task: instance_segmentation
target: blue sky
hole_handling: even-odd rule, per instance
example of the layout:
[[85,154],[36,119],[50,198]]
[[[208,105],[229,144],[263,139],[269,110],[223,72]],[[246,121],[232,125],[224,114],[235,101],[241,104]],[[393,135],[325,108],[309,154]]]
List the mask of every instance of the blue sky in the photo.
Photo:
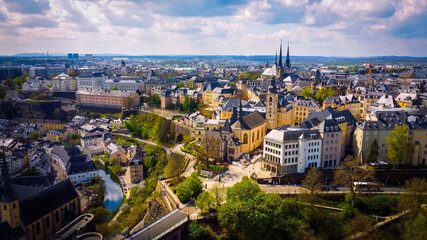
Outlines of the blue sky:
[[36,52],[65,53],[69,52],[88,53],[118,53],[134,55],[170,54],[249,55],[275,54],[281,40],[290,42],[292,55],[351,56],[371,56],[384,55],[427,56],[427,0],[245,0],[89,0],[85,1],[69,0],[0,0],[0,55],[28,52]]

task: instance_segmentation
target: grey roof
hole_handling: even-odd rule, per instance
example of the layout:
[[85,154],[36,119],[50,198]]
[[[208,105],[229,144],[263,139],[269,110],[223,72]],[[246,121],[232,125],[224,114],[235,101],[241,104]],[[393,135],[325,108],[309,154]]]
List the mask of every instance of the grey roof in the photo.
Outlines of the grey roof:
[[244,117],[240,119],[239,119],[232,125],[232,129],[244,130],[248,130],[253,129],[265,123],[266,121],[264,117],[257,111],[254,112]]
[[67,179],[49,188],[47,188],[21,201],[20,202],[20,214],[22,222],[27,225],[42,217],[72,200],[79,197],[74,187],[69,179]]
[[326,119],[318,127],[320,132],[342,132],[341,128],[338,125],[333,119]]

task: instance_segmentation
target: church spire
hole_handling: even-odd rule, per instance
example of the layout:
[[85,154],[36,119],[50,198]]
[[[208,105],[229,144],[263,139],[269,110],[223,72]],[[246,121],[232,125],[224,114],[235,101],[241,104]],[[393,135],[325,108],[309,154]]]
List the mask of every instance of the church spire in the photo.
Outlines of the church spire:
[[243,117],[242,102],[241,98],[239,101],[240,102],[239,111],[239,121],[242,121]]
[[3,146],[3,159],[2,174],[4,185],[4,196],[6,200],[11,200],[13,195],[12,192],[10,180],[8,170],[8,165],[6,161],[5,151]]
[[279,61],[278,64],[280,67],[283,67],[282,62],[282,38],[280,44]]
[[289,68],[291,67],[290,63],[289,54],[289,40],[288,42],[287,53],[286,62],[285,60],[286,64],[286,67]]
[[277,67],[277,52],[276,50],[275,57],[275,64]]

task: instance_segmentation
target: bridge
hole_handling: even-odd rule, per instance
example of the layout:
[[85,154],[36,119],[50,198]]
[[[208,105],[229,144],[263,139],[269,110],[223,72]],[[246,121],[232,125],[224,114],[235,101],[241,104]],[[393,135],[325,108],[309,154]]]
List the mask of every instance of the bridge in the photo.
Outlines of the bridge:
[[132,239],[141,240],[168,239],[172,239],[181,240],[181,233],[184,228],[189,221],[191,215],[197,211],[197,208],[192,205],[194,204],[186,204],[181,207],[173,211],[167,215],[151,224],[133,233],[124,239],[131,240]]
[[[67,225],[61,229],[57,232],[49,239],[64,240],[68,240],[73,239],[77,237],[79,239],[88,239],[87,237],[89,237],[89,239],[98,239],[102,239],[102,235],[101,238],[99,238],[99,234],[94,232],[92,233],[86,233],[91,230],[95,230],[95,224],[93,220],[94,217],[95,216],[89,213],[87,213],[79,216]],[[79,234],[83,234],[79,236],[78,237]]]

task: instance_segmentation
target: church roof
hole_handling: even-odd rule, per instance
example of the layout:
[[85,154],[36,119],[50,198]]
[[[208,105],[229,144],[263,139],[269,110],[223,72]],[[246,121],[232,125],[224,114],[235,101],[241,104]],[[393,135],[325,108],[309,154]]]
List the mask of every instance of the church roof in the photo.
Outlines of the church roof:
[[56,209],[62,206],[72,200],[78,197],[78,195],[74,187],[69,179],[67,179],[49,188],[43,190],[36,194],[25,199],[20,202],[20,209],[21,219],[24,224],[27,225],[37,220]]
[[250,130],[255,128],[265,123],[266,121],[264,117],[257,111],[255,111],[255,112],[243,117],[235,122],[232,126],[232,129],[241,130]]

